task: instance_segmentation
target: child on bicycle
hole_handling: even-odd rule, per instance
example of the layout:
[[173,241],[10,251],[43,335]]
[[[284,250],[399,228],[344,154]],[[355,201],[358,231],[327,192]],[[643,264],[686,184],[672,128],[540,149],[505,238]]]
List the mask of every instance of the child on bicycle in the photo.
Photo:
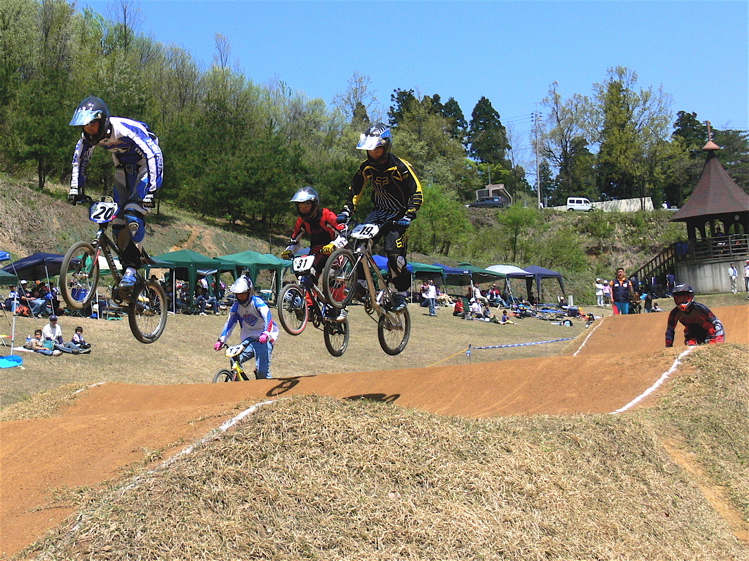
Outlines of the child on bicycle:
[[254,356],[256,360],[256,379],[271,379],[270,365],[273,348],[279,334],[279,329],[273,318],[268,305],[259,297],[254,295],[253,283],[250,278],[242,275],[228,289],[235,294],[237,300],[232,306],[225,326],[213,349],[217,351],[224,347],[234,328],[238,322],[240,329],[241,344],[246,348],[239,357],[240,365]]
[[406,308],[406,299],[411,282],[410,274],[407,269],[407,257],[406,232],[411,221],[415,218],[423,200],[422,188],[410,164],[391,153],[391,131],[384,123],[378,123],[368,128],[360,137],[357,149],[367,151],[367,160],[360,165],[353,178],[348,191],[347,202],[338,217],[339,222],[347,222],[354,211],[364,188],[367,183],[371,184],[373,209],[364,221],[381,227],[375,242],[384,239],[385,251],[387,256],[390,279],[397,291],[394,295],[394,311],[400,311]]
[[694,300],[694,291],[690,285],[680,284],[674,289],[672,294],[676,307],[669,313],[665,339],[666,347],[672,347],[677,323],[681,322],[684,326],[685,345],[692,346],[708,343],[712,344],[725,342],[725,333],[722,323],[708,307]]
[[[327,208],[321,207],[318,193],[312,187],[306,186],[296,192],[290,201],[296,204],[298,215],[287,247],[281,254],[282,259],[290,259],[300,250],[299,237],[306,233],[309,237],[310,254],[315,256],[313,278],[316,283],[328,257],[335,249],[342,247],[346,244],[346,239],[340,234],[345,228],[345,224],[338,224],[337,215]],[[330,306],[328,312],[334,314],[342,321],[346,313],[344,309],[340,311]]]
[[129,289],[136,285],[138,268],[142,265],[142,247],[145,234],[145,217],[154,204],[154,193],[161,187],[163,175],[163,159],[156,135],[144,123],[126,118],[110,117],[109,109],[102,99],[90,95],[78,106],[69,125],[82,127],[82,134],[76,145],[72,165],[72,176],[68,199],[73,204],[83,200],[83,190],[86,179],[85,173],[95,147],[99,146],[112,153],[115,167],[114,188],[114,200],[119,206],[118,214],[112,223],[112,230],[116,243],[122,252],[124,273],[118,288]]

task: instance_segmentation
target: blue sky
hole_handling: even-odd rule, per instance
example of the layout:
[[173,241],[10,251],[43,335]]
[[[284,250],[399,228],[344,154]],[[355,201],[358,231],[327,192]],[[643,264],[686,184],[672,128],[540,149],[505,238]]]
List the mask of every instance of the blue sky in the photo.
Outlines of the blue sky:
[[[467,118],[481,96],[488,97],[504,123],[525,141],[531,130],[531,112],[542,109],[540,103],[555,80],[564,98],[576,93],[590,95],[594,83],[605,81],[609,67],[625,66],[637,72],[639,87],[661,87],[673,97],[672,111],[696,112],[699,120],[710,120],[715,127],[749,130],[749,1],[691,1],[674,0],[628,1],[398,1],[310,0],[282,1],[140,0],[140,31],[166,44],[174,43],[184,48],[207,69],[215,55],[215,33],[225,35],[231,47],[231,62],[256,83],[266,84],[279,79],[292,89],[331,104],[335,95],[345,92],[355,71],[370,78],[370,86],[384,112],[390,104],[390,94],[397,88],[456,98]],[[88,6],[107,16],[111,1],[79,0],[78,7]]]

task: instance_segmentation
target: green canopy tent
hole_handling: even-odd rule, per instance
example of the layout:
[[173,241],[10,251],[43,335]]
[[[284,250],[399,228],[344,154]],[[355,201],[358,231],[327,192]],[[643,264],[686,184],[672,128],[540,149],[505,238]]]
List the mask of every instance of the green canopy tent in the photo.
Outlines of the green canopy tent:
[[503,273],[481,268],[473,265],[467,262],[458,263],[458,268],[466,269],[471,272],[471,279],[473,284],[477,284],[493,282],[499,279],[504,279],[508,276]]
[[153,268],[166,268],[172,271],[173,294],[176,294],[176,278],[178,277],[187,279],[190,289],[188,292],[191,305],[193,297],[199,270],[233,271],[233,264],[227,263],[222,263],[220,259],[208,257],[192,250],[179,250],[160,255],[152,258],[153,263],[148,267],[148,271]]
[[250,250],[243,252],[221,256],[216,258],[225,264],[233,265],[235,278],[240,275],[242,270],[247,269],[254,284],[260,270],[271,270],[274,274],[274,279],[271,288],[271,292],[276,302],[280,293],[283,270],[291,266],[291,261],[281,259],[271,254],[263,254]]
[[0,270],[0,285],[9,286],[17,286],[19,280],[17,276],[13,274]]

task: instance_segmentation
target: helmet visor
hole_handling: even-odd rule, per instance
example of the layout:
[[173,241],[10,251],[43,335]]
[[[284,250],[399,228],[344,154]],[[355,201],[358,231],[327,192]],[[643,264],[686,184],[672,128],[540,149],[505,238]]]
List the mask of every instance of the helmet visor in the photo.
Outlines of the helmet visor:
[[370,136],[365,134],[361,134],[359,142],[356,148],[362,150],[373,150],[380,146],[384,145],[385,143],[381,137],[377,136]]
[[74,114],[72,119],[69,124],[71,126],[84,126],[89,124],[100,117],[102,114],[101,110],[95,109],[82,108],[78,108]]

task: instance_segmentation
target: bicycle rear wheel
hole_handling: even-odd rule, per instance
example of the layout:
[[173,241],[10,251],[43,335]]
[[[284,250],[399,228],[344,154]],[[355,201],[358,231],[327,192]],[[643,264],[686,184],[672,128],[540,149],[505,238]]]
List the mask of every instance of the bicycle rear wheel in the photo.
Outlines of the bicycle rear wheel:
[[227,382],[233,382],[234,375],[232,371],[228,369],[221,369],[214,375],[213,380],[214,383]]
[[78,242],[69,248],[62,261],[60,273],[59,288],[66,303],[70,308],[78,310],[87,307],[96,295],[99,278],[99,268],[95,249],[89,242]]
[[353,252],[346,248],[340,248],[331,254],[324,267],[320,279],[322,283],[322,289],[328,303],[335,308],[341,309],[347,306],[354,297],[357,283],[357,270],[356,261]]
[[280,295],[278,308],[279,321],[286,332],[294,336],[301,334],[304,330],[308,321],[308,304],[306,300],[304,289],[297,284],[289,284],[283,290]]
[[136,339],[145,344],[152,343],[158,339],[165,329],[167,318],[167,302],[165,292],[158,282],[150,280],[136,285],[131,295],[127,313],[131,330]]
[[339,357],[343,355],[348,347],[349,339],[349,328],[348,317],[342,323],[327,321],[324,322],[324,338],[326,347],[328,351],[332,356]]
[[[411,327],[410,315],[407,308],[400,312],[393,312],[381,315],[378,322],[378,337],[382,350],[390,355],[396,355],[402,352],[406,347],[410,337]],[[393,316],[394,320],[389,319]]]

